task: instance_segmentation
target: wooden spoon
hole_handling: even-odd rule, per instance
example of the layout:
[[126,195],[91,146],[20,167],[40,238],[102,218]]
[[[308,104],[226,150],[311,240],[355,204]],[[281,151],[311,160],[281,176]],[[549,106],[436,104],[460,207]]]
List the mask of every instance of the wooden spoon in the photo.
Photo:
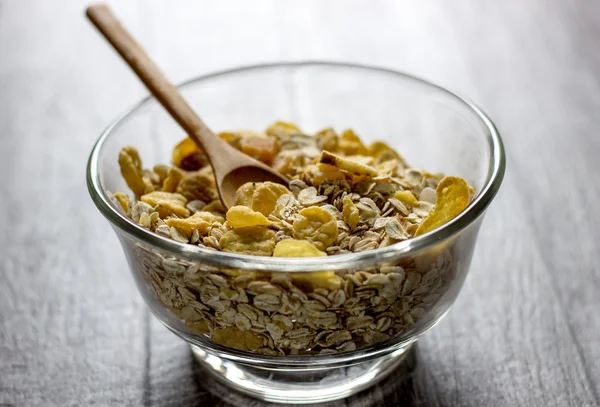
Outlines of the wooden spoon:
[[86,14],[91,21],[133,70],[154,96],[187,133],[194,142],[203,149],[209,160],[213,170],[219,195],[224,206],[228,208],[235,205],[235,193],[240,186],[248,182],[261,182],[268,181],[288,185],[288,180],[268,166],[240,152],[216,136],[192,109],[175,87],[164,75],[133,37],[127,31],[108,7],[102,3],[87,8]]

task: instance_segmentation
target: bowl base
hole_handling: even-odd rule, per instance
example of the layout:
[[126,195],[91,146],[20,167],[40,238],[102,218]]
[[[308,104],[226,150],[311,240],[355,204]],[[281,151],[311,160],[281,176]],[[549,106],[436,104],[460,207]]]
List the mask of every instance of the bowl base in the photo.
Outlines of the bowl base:
[[296,368],[282,368],[256,367],[222,358],[196,346],[191,345],[192,352],[202,367],[220,382],[240,392],[265,401],[278,403],[305,404],[332,401],[350,396],[373,385],[387,376],[402,362],[412,346],[412,344],[385,355],[371,360],[342,367]]

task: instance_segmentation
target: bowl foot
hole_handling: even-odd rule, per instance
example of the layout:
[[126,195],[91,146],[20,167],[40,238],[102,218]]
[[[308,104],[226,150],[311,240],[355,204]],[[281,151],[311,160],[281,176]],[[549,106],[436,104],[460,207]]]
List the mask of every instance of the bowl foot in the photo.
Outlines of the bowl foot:
[[342,367],[295,368],[291,367],[258,367],[225,359],[192,345],[192,352],[205,371],[222,383],[243,393],[268,402],[302,404],[317,403],[330,401],[348,397],[373,385],[387,376],[403,361],[412,345],[401,348],[389,354],[364,362]]

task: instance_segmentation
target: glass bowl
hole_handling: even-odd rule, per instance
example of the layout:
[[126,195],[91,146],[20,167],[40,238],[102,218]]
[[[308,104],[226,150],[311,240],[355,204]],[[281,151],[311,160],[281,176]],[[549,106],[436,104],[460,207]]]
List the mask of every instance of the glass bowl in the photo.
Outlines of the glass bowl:
[[212,376],[245,393],[267,401],[297,403],[323,402],[348,396],[370,386],[390,373],[402,360],[408,348],[443,317],[457,297],[468,272],[478,232],[485,211],[499,189],[505,169],[505,158],[501,139],[492,122],[479,108],[450,92],[425,81],[392,70],[338,63],[305,62],[250,66],[195,78],[179,86],[184,96],[214,131],[241,129],[262,130],[275,120],[293,121],[310,134],[328,126],[340,130],[351,128],[366,141],[382,140],[394,148],[417,168],[463,177],[477,192],[467,209],[443,227],[413,239],[371,251],[318,258],[297,259],[248,256],[213,251],[163,238],[135,224],[119,211],[111,199],[111,192],[128,191],[117,164],[118,151],[127,144],[137,147],[146,166],[169,162],[171,148],[186,135],[153,98],[147,98],[109,125],[95,145],[88,163],[87,180],[92,199],[117,232],[139,290],[156,317],[171,331],[189,343],[196,358]]

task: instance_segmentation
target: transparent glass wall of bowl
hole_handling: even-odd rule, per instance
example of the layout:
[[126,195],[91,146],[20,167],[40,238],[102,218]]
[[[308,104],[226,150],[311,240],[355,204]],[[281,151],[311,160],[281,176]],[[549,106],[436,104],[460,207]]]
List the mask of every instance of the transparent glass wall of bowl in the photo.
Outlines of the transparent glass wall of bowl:
[[[355,67],[321,65],[297,66],[291,65],[236,72],[187,84],[181,89],[184,96],[215,132],[240,129],[262,130],[275,120],[294,121],[306,132],[313,133],[325,127],[334,127],[338,132],[351,127],[366,142],[381,140],[392,146],[413,165],[433,173],[438,172],[460,176],[467,180],[477,191],[481,191],[489,176],[491,157],[489,130],[475,111],[451,94],[407,76]],[[116,158],[123,145],[133,145],[138,149],[145,164],[149,166],[159,163],[169,163],[172,147],[186,135],[160,105],[151,99],[130,114],[114,128],[101,147],[99,171],[103,188],[111,192],[128,189],[120,175]]]
[[[169,329],[191,344],[197,359],[220,379],[245,392],[266,400],[289,402],[317,402],[348,396],[388,374],[402,359],[402,352],[445,315],[460,291],[467,274],[484,210],[498,189],[505,168],[501,142],[490,123],[474,108],[454,95],[428,83],[390,71],[339,64],[310,63],[252,67],[193,80],[181,87],[183,94],[214,131],[243,129],[262,130],[275,120],[293,121],[310,134],[328,126],[340,131],[351,127],[366,142],[384,140],[416,168],[463,177],[475,188],[480,205],[472,208],[443,232],[433,233],[427,243],[393,246],[363,262],[369,254],[360,254],[357,262],[334,262],[327,273],[310,274],[300,259],[282,269],[262,267],[228,259],[216,252],[209,257],[195,253],[192,245],[168,244],[162,239],[153,237],[120,215],[108,198],[116,191],[129,192],[118,168],[118,152],[126,144],[137,147],[146,168],[170,161],[172,147],[186,135],[154,100],[146,100],[114,124],[100,141],[90,161],[88,185],[99,208],[112,223],[121,242],[138,287],[152,311]],[[283,371],[290,374],[280,380]]]
[[[481,218],[454,236],[425,249],[371,265],[344,269],[333,272],[304,272],[301,266],[293,273],[239,269],[191,261],[172,252],[148,245],[116,228],[140,292],[156,316],[173,331],[195,345],[217,350],[226,358],[229,351],[234,350],[233,356],[259,363],[261,356],[309,356],[322,355],[342,355],[345,359],[358,351],[363,359],[370,351],[375,355],[393,351],[397,345],[413,341],[442,317],[458,295],[468,271]],[[261,362],[268,364],[270,357]]]

